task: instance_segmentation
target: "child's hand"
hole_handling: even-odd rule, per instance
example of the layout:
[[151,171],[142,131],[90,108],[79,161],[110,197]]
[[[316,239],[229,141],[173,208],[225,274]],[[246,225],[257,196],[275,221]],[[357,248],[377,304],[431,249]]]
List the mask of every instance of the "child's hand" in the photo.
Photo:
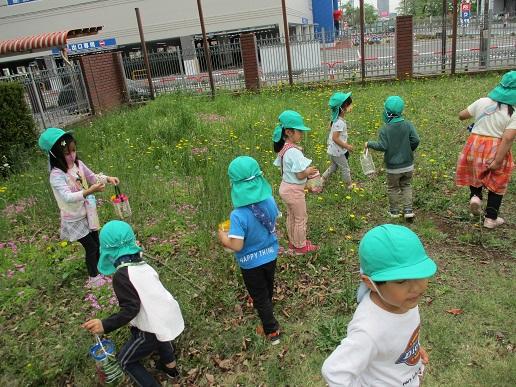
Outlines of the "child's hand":
[[113,185],[118,185],[120,181],[119,180],[117,177],[113,177],[109,176],[108,178],[107,176],[107,182]]
[[420,347],[420,353],[421,359],[423,364],[427,365],[429,362],[429,358],[428,354],[424,348],[422,347]]
[[368,148],[368,142],[365,142],[364,149],[364,153]]
[[305,173],[308,175],[306,176],[311,176],[319,172],[317,168],[312,166],[308,167],[305,171]]
[[227,231],[226,231],[219,229],[218,232],[218,238],[222,245],[225,246],[225,242],[226,242],[228,238],[227,234],[228,235]]
[[354,151],[353,150],[353,146],[351,144],[347,144],[347,150],[350,152]]
[[104,333],[104,331],[102,323],[100,319],[93,319],[88,321],[80,326],[95,334],[100,334]]
[[105,184],[101,183],[96,183],[92,185],[91,185],[89,189],[91,193],[98,192],[102,192],[104,190],[105,186]]

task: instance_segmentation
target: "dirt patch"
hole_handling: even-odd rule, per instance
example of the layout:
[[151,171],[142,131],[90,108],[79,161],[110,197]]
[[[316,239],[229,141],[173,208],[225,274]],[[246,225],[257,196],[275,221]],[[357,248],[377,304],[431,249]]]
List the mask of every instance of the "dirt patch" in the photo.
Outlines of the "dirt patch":
[[202,120],[209,122],[225,122],[227,121],[227,117],[223,116],[213,113],[198,113],[199,118]]

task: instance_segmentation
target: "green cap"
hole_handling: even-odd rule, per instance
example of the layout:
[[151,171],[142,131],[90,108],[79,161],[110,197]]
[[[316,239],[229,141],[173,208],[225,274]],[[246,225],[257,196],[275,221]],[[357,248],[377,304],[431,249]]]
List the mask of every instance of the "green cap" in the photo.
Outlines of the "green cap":
[[39,138],[38,143],[39,147],[48,154],[54,145],[63,135],[67,133],[72,133],[69,131],[65,132],[63,129],[57,128],[52,127],[47,129],[43,132],[42,132]]
[[[405,104],[402,98],[398,96],[389,96],[386,100],[384,104],[384,110],[383,114],[384,122],[390,122],[392,123],[404,121],[404,117],[403,119],[402,114]],[[392,115],[398,116],[393,118],[392,119]]]
[[302,131],[310,131],[311,129],[305,126],[303,118],[298,112],[290,110],[286,110],[280,114],[278,118],[281,123],[274,129],[273,136],[273,142],[279,142],[281,139],[281,134],[283,129],[294,129]]
[[136,237],[130,225],[124,221],[114,220],[105,224],[102,228],[99,235],[100,243],[100,257],[97,267],[99,272],[105,275],[112,275],[116,270],[113,263],[119,258],[126,255],[130,255],[138,253],[142,250],[136,243]]
[[228,174],[232,184],[231,191],[231,196],[234,207],[240,207],[256,203],[264,200],[272,196],[272,189],[270,185],[264,177],[258,163],[254,158],[247,156],[239,156],[230,163],[228,169]]
[[488,97],[495,101],[506,104],[511,105],[516,105],[516,71],[512,70],[504,74],[500,82],[488,95]]
[[359,250],[360,264],[364,274],[368,276],[372,281],[390,281],[412,279],[420,279],[432,277],[435,273],[437,269],[435,262],[427,255],[423,246],[420,240],[416,234],[408,228],[400,225],[385,224],[376,227],[367,232],[362,239],[359,245]]
[[331,121],[334,122],[338,117],[340,108],[342,105],[352,94],[351,92],[346,93],[340,92],[335,92],[330,98],[328,104],[331,110]]

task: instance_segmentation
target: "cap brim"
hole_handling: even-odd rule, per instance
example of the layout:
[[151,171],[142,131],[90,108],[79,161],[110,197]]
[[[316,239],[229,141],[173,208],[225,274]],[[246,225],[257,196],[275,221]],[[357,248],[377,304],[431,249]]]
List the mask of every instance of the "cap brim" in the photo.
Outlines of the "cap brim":
[[374,282],[383,281],[407,280],[410,279],[419,279],[430,278],[435,274],[437,270],[437,266],[433,260],[427,256],[425,259],[416,264],[387,271],[375,274],[370,277]]
[[294,129],[302,131],[311,131],[311,129],[305,126],[301,126],[303,127],[296,127],[292,129]]

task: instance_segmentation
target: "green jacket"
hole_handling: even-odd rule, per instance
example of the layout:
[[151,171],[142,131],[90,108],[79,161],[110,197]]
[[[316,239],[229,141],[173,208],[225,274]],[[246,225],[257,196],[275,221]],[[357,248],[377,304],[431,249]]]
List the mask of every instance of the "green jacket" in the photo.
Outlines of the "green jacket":
[[367,146],[372,149],[384,152],[384,161],[387,169],[396,169],[408,167],[413,165],[413,151],[418,147],[420,140],[415,128],[411,122],[406,120],[399,122],[386,124],[380,129],[378,141],[368,141]]

